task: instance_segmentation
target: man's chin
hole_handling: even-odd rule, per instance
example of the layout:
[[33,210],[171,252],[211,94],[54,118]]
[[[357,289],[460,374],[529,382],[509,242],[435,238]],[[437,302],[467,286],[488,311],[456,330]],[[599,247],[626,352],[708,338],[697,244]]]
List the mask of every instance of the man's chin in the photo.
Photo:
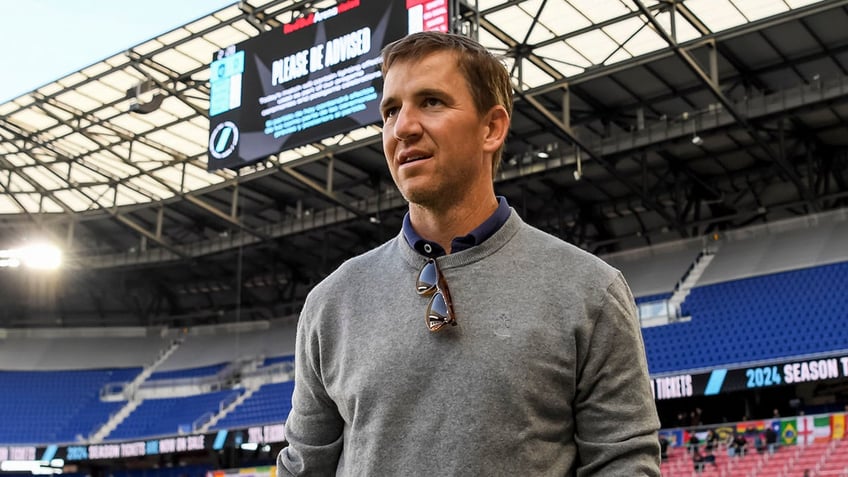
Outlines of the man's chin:
[[402,195],[405,199],[408,202],[424,208],[435,208],[445,201],[445,196],[437,191],[432,189],[417,187],[408,187],[401,191]]

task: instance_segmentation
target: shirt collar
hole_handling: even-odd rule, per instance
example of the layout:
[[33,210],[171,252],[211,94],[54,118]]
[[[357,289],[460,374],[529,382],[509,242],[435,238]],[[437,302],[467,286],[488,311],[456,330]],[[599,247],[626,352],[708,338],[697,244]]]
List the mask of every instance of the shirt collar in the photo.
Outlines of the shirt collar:
[[[492,215],[467,235],[453,238],[451,242],[451,249],[453,253],[468,249],[482,243],[500,229],[510,216],[510,208],[505,197],[498,196],[498,207]],[[414,249],[423,255],[430,257],[435,257],[446,255],[444,248],[436,242],[429,241],[421,237],[412,226],[408,211],[403,219],[402,232],[407,243]]]

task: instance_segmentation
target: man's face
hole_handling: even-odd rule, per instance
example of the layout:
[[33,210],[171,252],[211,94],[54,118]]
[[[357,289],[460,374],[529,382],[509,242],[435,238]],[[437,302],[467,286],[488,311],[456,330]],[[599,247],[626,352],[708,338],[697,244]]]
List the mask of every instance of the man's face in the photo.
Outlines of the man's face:
[[464,197],[474,197],[478,187],[491,187],[491,147],[483,143],[489,128],[484,117],[477,111],[466,81],[458,67],[455,53],[442,51],[432,53],[419,59],[405,60],[393,63],[385,77],[381,109],[383,120],[383,147],[392,176],[401,193],[409,202],[431,208],[447,207],[456,204]]

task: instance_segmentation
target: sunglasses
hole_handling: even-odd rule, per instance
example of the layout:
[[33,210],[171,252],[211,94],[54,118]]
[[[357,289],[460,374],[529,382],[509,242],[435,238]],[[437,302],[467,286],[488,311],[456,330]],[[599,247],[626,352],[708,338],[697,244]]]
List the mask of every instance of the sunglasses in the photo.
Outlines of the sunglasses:
[[436,332],[441,330],[447,325],[456,326],[456,322],[449,291],[446,281],[439,268],[435,259],[430,258],[423,266],[419,273],[416,285],[416,290],[419,295],[431,297],[428,304],[425,319],[428,329],[432,332]]

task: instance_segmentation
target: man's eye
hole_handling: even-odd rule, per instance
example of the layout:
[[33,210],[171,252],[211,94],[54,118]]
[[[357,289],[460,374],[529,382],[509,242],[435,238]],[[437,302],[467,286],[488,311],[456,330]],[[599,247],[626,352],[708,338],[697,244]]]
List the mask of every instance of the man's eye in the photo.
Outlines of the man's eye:
[[384,110],[383,115],[384,119],[390,118],[396,115],[399,108],[393,107],[392,108],[388,108]]
[[442,102],[439,98],[429,97],[431,98],[426,98],[423,103],[427,106],[436,106],[442,104]]

